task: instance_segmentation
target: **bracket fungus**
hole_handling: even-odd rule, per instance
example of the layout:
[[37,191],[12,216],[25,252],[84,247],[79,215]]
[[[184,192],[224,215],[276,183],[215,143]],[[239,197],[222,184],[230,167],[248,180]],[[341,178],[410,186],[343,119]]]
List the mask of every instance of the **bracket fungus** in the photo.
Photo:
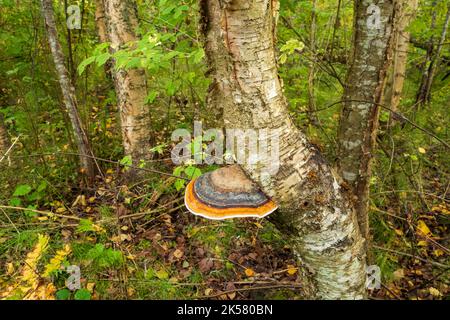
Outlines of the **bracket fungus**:
[[254,182],[249,179],[238,165],[234,165],[225,167],[204,174],[190,182],[186,188],[185,197],[185,205],[190,212],[208,219],[219,220],[234,218],[254,217],[259,218],[265,217],[277,209],[277,205],[270,199],[258,188]]

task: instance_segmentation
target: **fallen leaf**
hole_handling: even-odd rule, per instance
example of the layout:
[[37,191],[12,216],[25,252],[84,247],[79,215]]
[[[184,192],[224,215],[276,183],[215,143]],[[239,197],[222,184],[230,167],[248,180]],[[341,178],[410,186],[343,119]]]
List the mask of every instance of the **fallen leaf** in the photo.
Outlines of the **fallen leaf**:
[[135,289],[131,287],[128,287],[127,290],[128,297],[129,295],[130,297],[134,295],[135,291]]
[[289,275],[293,275],[297,273],[298,268],[294,267],[296,266],[291,265],[287,265],[287,272]]
[[443,255],[444,253],[441,249],[437,249],[433,251],[433,255],[437,257],[439,257]]
[[90,282],[86,284],[86,288],[89,292],[93,293],[94,287],[95,287],[95,283],[94,282]]
[[[234,284],[235,283],[229,282],[226,287],[226,291],[231,291],[236,290],[236,288]],[[228,298],[231,300],[235,299],[236,295],[236,292],[231,292],[227,294]]]
[[205,273],[211,270],[213,266],[213,260],[210,258],[203,258],[199,263],[199,268],[202,273]]
[[404,275],[404,270],[402,269],[397,269],[397,270],[393,272],[393,276],[395,280],[398,280],[404,278],[405,274]]
[[426,153],[426,151],[423,147],[419,147],[418,149],[419,153],[424,154]]
[[178,259],[179,259],[184,255],[183,251],[179,250],[181,249],[177,249],[173,252],[173,256],[177,258]]
[[15,269],[14,268],[13,263],[9,262],[11,263],[7,263],[7,275],[11,275],[13,274]]
[[204,292],[206,296],[209,296],[213,291],[214,290],[210,288],[206,288]]
[[251,277],[255,275],[255,273],[253,269],[249,268],[247,268],[246,270],[245,268],[245,273],[247,277]]
[[418,222],[417,229],[418,230],[424,235],[428,235],[432,233],[431,232],[427,225],[426,224],[423,220],[419,220]]
[[436,297],[440,297],[442,294],[439,290],[433,287],[430,287],[429,290],[430,294]]

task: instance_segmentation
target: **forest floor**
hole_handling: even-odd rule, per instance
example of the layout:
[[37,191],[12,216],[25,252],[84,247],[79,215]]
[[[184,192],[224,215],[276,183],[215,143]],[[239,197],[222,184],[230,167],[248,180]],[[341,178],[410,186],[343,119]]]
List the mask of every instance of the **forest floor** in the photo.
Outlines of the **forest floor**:
[[[54,201],[46,207],[23,212],[6,208],[0,210],[10,221],[0,233],[0,261],[2,270],[0,277],[0,298],[112,299],[302,299],[302,287],[297,266],[291,251],[278,231],[265,219],[246,219],[223,221],[210,221],[191,215],[184,206],[182,192],[177,192],[173,187],[174,178],[150,178],[128,187],[122,179],[122,168],[118,166],[105,172],[105,176],[89,189],[72,188],[71,194],[63,195],[67,202]],[[448,224],[450,220],[450,208],[441,203],[429,211],[419,213],[419,222],[409,222],[407,216],[399,226],[395,214],[378,209],[379,213],[387,215],[386,226],[394,235],[389,244],[373,242],[372,254],[377,263],[382,265],[382,288],[370,292],[372,299],[449,299],[449,251],[441,242],[448,242]],[[81,289],[71,292],[66,287],[67,272],[61,270],[70,265],[80,266],[81,272]],[[37,234],[44,234],[48,243],[38,248]],[[29,227],[27,231],[20,227],[21,219]],[[35,275],[30,276],[29,264],[33,266]],[[9,215],[23,215],[23,218]]]

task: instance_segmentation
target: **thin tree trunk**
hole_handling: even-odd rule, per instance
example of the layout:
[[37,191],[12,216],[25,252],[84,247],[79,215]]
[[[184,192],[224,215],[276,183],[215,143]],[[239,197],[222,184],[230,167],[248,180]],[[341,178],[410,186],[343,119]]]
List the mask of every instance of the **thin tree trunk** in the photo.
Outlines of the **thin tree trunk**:
[[4,121],[4,118],[2,114],[0,114],[0,157],[4,155],[8,149],[9,147],[9,140],[6,128]]
[[[426,103],[428,95],[427,90],[427,83],[429,82],[429,78],[431,73],[431,69],[433,53],[434,49],[434,36],[432,35],[429,40],[426,46],[426,54],[425,59],[423,63],[423,73],[420,84],[416,99],[416,105],[422,105]],[[431,25],[430,29],[432,32],[436,28],[437,10],[436,8],[437,4],[437,0],[432,1]]]
[[[120,114],[123,143],[125,154],[132,157],[134,164],[139,164],[139,160],[147,160],[151,159],[152,155],[150,151],[150,109],[145,102],[147,95],[147,89],[145,71],[142,69],[135,68],[130,70],[118,69],[114,69],[114,79]],[[136,4],[131,0],[109,0],[103,2],[104,6],[108,36],[113,52],[117,51],[126,44],[138,40],[136,33],[138,22]]]
[[[100,43],[104,43],[108,42],[108,35],[107,30],[105,13],[103,0],[96,0],[95,3],[96,7],[95,14],[95,20],[98,38],[98,39]],[[112,62],[113,61],[109,60],[105,63],[104,68],[104,70],[107,77],[110,81],[113,78],[112,73]]]
[[[72,83],[75,85],[76,82],[75,79],[76,74],[74,68],[73,50],[72,45],[72,33],[70,28],[65,24],[67,33],[66,34],[67,47],[68,57],[68,61],[67,65],[68,67],[68,71],[70,75]],[[66,21],[69,17],[69,15],[67,11],[68,7],[68,3],[67,0],[64,0],[64,6]]]
[[445,20],[437,48],[432,60],[431,61],[428,74],[427,80],[425,86],[424,93],[423,102],[429,103],[431,100],[431,89],[434,78],[437,68],[439,64],[440,54],[442,50],[443,44],[445,41],[449,23],[450,19],[450,5],[449,5]]
[[[213,82],[210,89],[208,102],[211,108],[223,107],[225,128],[279,130],[280,170],[270,175],[248,164],[241,164],[244,170],[280,207],[279,213],[274,215],[275,222],[288,238],[297,257],[302,260],[313,274],[313,286],[305,285],[306,295],[311,298],[334,299],[359,299],[365,297],[365,262],[364,241],[359,232],[355,214],[350,202],[343,193],[336,176],[319,153],[306,139],[305,135],[296,128],[288,113],[287,103],[282,91],[282,83],[278,76],[275,48],[279,2],[275,0],[235,0],[231,1],[202,0],[200,4],[202,13],[202,29],[205,36],[205,47]],[[267,164],[271,160],[260,156],[260,161]],[[273,148],[270,142],[268,148]]]
[[316,51],[316,0],[313,0],[312,3],[311,21],[310,34],[310,48],[313,56],[309,64],[308,77],[308,100],[309,112],[308,114],[310,122],[314,125],[319,125],[319,120],[316,113],[315,92],[314,85],[315,87],[315,69],[316,57],[314,56]]
[[390,61],[392,42],[391,36],[394,10],[393,0],[379,1],[375,8],[375,1],[361,1],[355,0],[354,5],[355,14],[354,23],[353,54],[352,63],[349,70],[343,97],[344,101],[338,131],[338,168],[340,174],[353,191],[355,207],[357,212],[358,221],[362,235],[367,239],[369,234],[368,215],[369,188],[371,173],[371,161],[374,151],[379,115],[379,106],[382,102],[383,91],[386,77],[386,72]]
[[[394,48],[393,65],[389,77],[389,84],[386,86],[384,104],[390,107],[391,110],[395,112],[398,110],[406,73],[407,61],[410,37],[410,32],[406,30],[414,17],[418,7],[418,0],[397,0],[396,9],[395,27],[393,36]],[[395,114],[391,113],[388,126],[392,125],[395,118]]]
[[45,21],[48,39],[53,58],[58,76],[64,102],[68,115],[70,119],[78,151],[80,155],[80,165],[91,181],[95,175],[95,170],[92,150],[91,150],[88,138],[84,130],[80,119],[75,92],[70,76],[64,63],[64,57],[62,49],[58,39],[52,3],[52,0],[41,0],[42,10]]
[[95,19],[97,32],[99,40],[102,44],[108,41],[107,33],[106,20],[105,16],[103,0],[96,0],[95,3],[96,7],[95,14]]

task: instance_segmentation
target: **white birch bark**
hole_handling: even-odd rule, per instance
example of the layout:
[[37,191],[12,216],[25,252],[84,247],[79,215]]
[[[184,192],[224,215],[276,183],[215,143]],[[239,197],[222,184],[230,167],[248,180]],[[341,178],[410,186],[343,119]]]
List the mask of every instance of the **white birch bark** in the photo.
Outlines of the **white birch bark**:
[[308,267],[312,275],[314,288],[305,292],[310,298],[335,299],[360,299],[365,297],[365,261],[364,242],[359,232],[355,214],[338,181],[337,177],[319,153],[307,140],[304,134],[295,127],[288,113],[286,100],[283,94],[282,82],[278,76],[275,48],[276,24],[279,4],[277,0],[234,0],[230,1],[210,0],[201,0],[203,34],[206,36],[205,46],[213,82],[211,86],[208,101],[211,108],[223,107],[225,128],[278,130],[280,134],[280,169],[275,175],[268,175],[248,165],[242,166],[246,173],[259,184],[263,191],[275,200],[280,207],[279,213],[274,216],[276,223],[289,239],[295,253]]
[[360,228],[362,235],[367,239],[369,234],[368,213],[369,188],[371,173],[371,163],[375,146],[379,114],[379,106],[382,102],[383,93],[386,77],[387,69],[390,65],[392,44],[392,30],[394,10],[393,0],[369,0],[361,1],[355,0],[353,47],[352,62],[348,73],[343,97],[344,101],[338,131],[338,165],[339,173],[352,190]]
[[95,175],[95,171],[93,155],[88,138],[82,124],[78,111],[78,106],[74,87],[72,83],[67,69],[64,63],[64,55],[58,38],[54,16],[53,8],[51,0],[41,0],[42,12],[44,17],[47,34],[48,39],[60,85],[65,106],[66,109],[71,122],[73,132],[80,157],[81,166],[84,170],[89,178],[93,179]]
[[[125,154],[131,156],[135,165],[139,163],[139,160],[146,160],[151,159],[150,144],[150,108],[145,102],[147,95],[147,88],[145,71],[139,68],[135,68],[127,70],[114,68],[113,77],[114,79],[120,114],[123,145],[125,150]],[[131,0],[103,0],[106,19],[106,24],[108,32],[108,38],[111,43],[113,53],[125,45],[138,40],[136,33],[138,22],[136,4]]]

